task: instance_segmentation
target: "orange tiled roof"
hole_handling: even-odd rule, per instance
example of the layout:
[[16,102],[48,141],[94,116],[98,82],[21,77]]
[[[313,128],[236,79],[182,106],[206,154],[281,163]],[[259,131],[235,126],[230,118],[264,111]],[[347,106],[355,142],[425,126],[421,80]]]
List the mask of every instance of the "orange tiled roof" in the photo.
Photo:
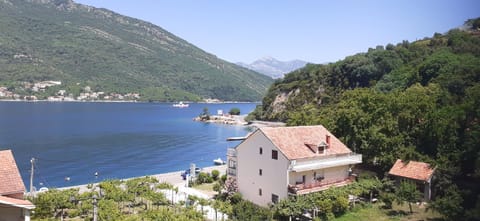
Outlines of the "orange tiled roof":
[[406,163],[399,159],[397,159],[397,160],[390,170],[389,173],[391,175],[413,179],[423,181],[428,181],[431,177],[434,171],[434,167],[433,169],[429,164],[422,162],[410,161]]
[[11,206],[30,209],[36,208],[35,207],[30,201],[26,200],[12,198],[10,197],[0,196],[0,204],[10,205]]
[[11,150],[2,150],[0,153],[0,195],[7,195],[21,193],[25,192],[25,187],[23,181],[21,177],[14,158]]
[[312,150],[312,145],[317,145],[323,142],[327,144],[326,138],[328,134],[330,137],[330,144],[326,150],[325,156],[336,154],[340,154],[351,153],[351,150],[325,128],[320,125],[315,126],[307,126],[285,127],[263,127],[259,129],[278,149],[290,160],[305,158],[317,157],[320,156]]

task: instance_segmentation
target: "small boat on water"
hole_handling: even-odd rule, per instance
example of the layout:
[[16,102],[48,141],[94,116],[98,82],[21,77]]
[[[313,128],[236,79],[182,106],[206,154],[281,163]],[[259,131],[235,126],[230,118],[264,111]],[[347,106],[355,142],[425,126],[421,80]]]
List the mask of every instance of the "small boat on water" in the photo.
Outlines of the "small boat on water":
[[215,165],[222,165],[226,163],[226,162],[221,159],[222,158],[216,158],[218,159],[214,159],[213,161]]
[[177,103],[173,104],[173,107],[184,108],[189,107],[189,104],[186,104],[182,102]]

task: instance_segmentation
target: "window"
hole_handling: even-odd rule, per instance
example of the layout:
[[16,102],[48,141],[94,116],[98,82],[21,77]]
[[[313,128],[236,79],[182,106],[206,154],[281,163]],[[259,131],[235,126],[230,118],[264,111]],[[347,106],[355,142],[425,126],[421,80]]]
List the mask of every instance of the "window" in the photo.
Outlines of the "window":
[[236,167],[236,162],[233,160],[229,159],[228,162],[229,169],[230,168],[235,169]]
[[273,204],[274,202],[274,204],[278,203],[278,195],[272,194],[271,199]]
[[262,189],[260,187],[258,191],[259,196],[262,196]]
[[278,151],[274,150],[272,150],[272,159],[273,159],[277,160],[278,158]]
[[259,169],[259,175],[262,176],[262,169]]
[[259,154],[262,155],[263,154],[263,150],[261,146],[259,149]]

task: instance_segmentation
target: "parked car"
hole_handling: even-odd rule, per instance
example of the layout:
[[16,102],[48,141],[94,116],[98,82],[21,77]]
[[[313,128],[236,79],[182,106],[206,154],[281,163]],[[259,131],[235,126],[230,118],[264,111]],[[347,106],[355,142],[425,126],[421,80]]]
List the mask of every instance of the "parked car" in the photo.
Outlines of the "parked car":
[[[185,171],[181,173],[182,178],[185,180],[188,174],[189,176],[190,174],[190,169],[189,169],[185,170]],[[197,175],[201,172],[201,168],[200,167],[196,167],[195,170],[195,174]]]

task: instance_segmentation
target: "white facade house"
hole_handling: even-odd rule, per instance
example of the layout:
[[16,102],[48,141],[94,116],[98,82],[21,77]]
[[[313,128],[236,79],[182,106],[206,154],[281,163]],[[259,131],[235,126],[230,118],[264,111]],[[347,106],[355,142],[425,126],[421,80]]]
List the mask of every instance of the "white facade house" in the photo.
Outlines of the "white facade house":
[[238,190],[244,198],[258,205],[267,206],[291,195],[300,195],[324,190],[333,186],[342,186],[352,182],[351,171],[353,165],[362,162],[362,155],[354,153],[322,126],[276,127],[263,127],[250,134],[235,148],[228,149],[227,156],[228,161],[227,172],[228,176],[235,178],[238,186]]

